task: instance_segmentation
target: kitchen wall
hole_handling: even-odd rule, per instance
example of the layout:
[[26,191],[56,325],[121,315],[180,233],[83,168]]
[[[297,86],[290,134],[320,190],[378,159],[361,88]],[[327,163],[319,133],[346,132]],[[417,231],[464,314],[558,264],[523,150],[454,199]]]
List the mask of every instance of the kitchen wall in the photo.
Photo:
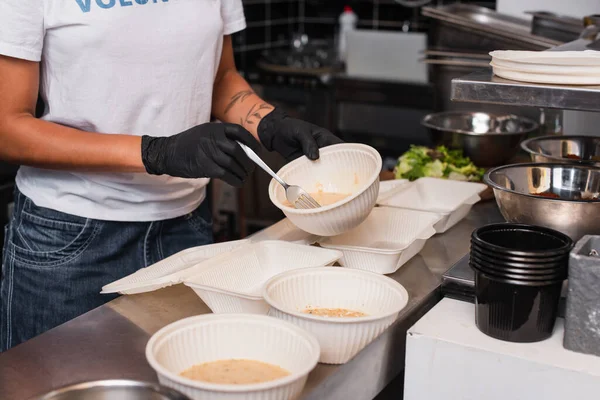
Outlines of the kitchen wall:
[[412,22],[412,29],[424,28],[418,7],[414,9],[407,8],[391,0],[373,0],[369,1],[335,0],[324,1],[314,0],[300,0],[299,30],[306,32],[311,37],[334,37],[337,28],[339,16],[345,5],[351,6],[358,17],[358,29],[397,30],[408,29],[407,23]]
[[247,30],[234,35],[234,50],[238,69],[245,70],[252,67],[263,51],[275,48],[281,48],[289,46],[289,40],[293,33],[298,32],[307,33],[310,39],[333,39],[338,23],[338,18],[345,5],[350,5],[359,17],[358,27],[362,29],[384,29],[401,30],[407,20],[419,20],[419,11],[406,8],[396,3],[392,0],[243,0],[247,22]]
[[253,65],[263,51],[274,48],[287,47],[292,33],[296,31],[300,0],[243,0],[245,14],[247,22],[247,29],[233,35],[234,54],[238,68],[243,71],[247,70],[249,66]]
[[[422,31],[427,30],[427,20],[420,15],[420,8],[407,8],[391,0],[243,0],[248,27],[245,31],[235,34],[233,40],[236,63],[240,70],[245,71],[252,69],[262,52],[269,49],[288,47],[291,36],[296,32],[304,32],[312,39],[333,39],[338,25],[338,18],[345,5],[351,6],[358,17],[358,29],[395,30],[408,29]],[[491,7],[495,7],[495,0],[485,1],[463,0],[463,2]],[[443,4],[455,2],[454,0],[433,0],[431,4]]]

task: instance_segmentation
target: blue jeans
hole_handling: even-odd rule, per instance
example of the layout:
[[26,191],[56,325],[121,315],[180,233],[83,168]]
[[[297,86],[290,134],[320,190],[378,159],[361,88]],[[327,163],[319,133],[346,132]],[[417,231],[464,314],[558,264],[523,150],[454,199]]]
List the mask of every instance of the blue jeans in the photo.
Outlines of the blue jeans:
[[116,222],[87,219],[36,206],[30,199],[16,189],[14,214],[6,230],[0,292],[0,352],[8,349],[111,300],[117,296],[98,294],[103,286],[184,249],[212,243],[212,228],[210,211],[205,202],[195,211],[185,216],[169,220],[150,222]]

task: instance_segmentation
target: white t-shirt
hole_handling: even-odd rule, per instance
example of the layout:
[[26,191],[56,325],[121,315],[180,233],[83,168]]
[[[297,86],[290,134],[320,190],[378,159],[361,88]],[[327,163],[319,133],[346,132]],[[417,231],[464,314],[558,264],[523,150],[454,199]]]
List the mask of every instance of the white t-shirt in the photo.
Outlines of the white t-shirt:
[[[41,61],[40,93],[46,104],[43,119],[87,131],[115,134],[170,136],[210,120],[213,84],[222,51],[223,36],[246,28],[241,0],[0,0],[0,54],[33,61]],[[17,176],[17,187],[39,206],[89,218],[119,221],[147,221],[173,218],[191,212],[204,200],[207,179],[192,180],[138,173],[91,173],[56,171],[21,166]]]

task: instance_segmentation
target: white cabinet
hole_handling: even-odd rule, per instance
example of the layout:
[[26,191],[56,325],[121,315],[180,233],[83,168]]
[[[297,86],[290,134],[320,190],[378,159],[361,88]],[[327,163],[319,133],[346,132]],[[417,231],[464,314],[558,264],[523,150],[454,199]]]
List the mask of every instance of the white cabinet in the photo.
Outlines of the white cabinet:
[[600,358],[569,351],[563,348],[563,320],[559,318],[552,338],[541,342],[525,344],[503,342],[484,335],[476,328],[474,320],[474,305],[446,298],[441,301],[407,332],[407,341],[404,400],[532,400],[597,399],[600,392]]

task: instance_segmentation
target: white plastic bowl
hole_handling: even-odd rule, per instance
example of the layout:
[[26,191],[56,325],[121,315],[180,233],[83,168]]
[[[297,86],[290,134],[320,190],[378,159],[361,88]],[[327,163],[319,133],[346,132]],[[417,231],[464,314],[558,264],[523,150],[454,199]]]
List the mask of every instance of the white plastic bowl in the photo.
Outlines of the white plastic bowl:
[[379,176],[382,166],[381,157],[377,151],[371,147],[360,144],[339,144],[320,149],[320,159],[316,161],[310,161],[306,157],[302,157],[284,166],[277,174],[289,184],[298,185],[310,193],[321,190],[325,192],[350,193],[349,197],[337,203],[314,209],[298,209],[282,204],[286,200],[284,188],[273,179],[269,184],[269,196],[274,205],[281,209],[289,220],[302,230],[318,236],[334,236],[345,232],[357,226],[365,220],[375,205],[379,192]]
[[341,251],[344,255],[338,262],[345,267],[369,271],[382,274],[390,274],[396,272],[399,268],[422,250],[427,240],[436,233],[434,225],[441,219],[440,215],[412,210],[407,210],[388,207],[374,208],[366,220],[356,228],[344,234],[324,239],[320,243],[322,247]]
[[[195,400],[258,400],[295,399],[301,392],[306,382],[308,375],[317,364],[320,351],[318,342],[312,335],[289,323],[265,316],[234,314],[220,315],[208,314],[184,319],[166,326],[152,336],[146,346],[146,357],[151,367],[155,370],[162,385],[173,388]],[[196,381],[182,377],[178,374],[194,365],[226,359],[251,359],[277,365],[289,371],[291,375],[280,379],[258,384],[235,385],[217,384]]]
[[280,241],[265,241],[245,246],[231,252],[209,260],[202,264],[201,272],[195,275],[185,279],[184,283],[193,289],[198,296],[205,302],[214,313],[243,313],[266,314],[269,308],[262,296],[262,288],[266,281],[277,274],[294,269],[331,265],[341,257],[342,253],[338,251]]
[[[317,337],[321,348],[320,362],[330,364],[342,364],[348,361],[378,336],[396,320],[400,311],[407,305],[409,297],[404,287],[392,279],[385,276],[365,271],[343,268],[323,267],[290,271],[274,277],[266,283],[263,293],[265,300],[270,306],[269,315],[291,322],[312,333]],[[302,312],[308,308],[341,308],[364,312],[367,316],[362,317],[332,318],[316,316]]]

